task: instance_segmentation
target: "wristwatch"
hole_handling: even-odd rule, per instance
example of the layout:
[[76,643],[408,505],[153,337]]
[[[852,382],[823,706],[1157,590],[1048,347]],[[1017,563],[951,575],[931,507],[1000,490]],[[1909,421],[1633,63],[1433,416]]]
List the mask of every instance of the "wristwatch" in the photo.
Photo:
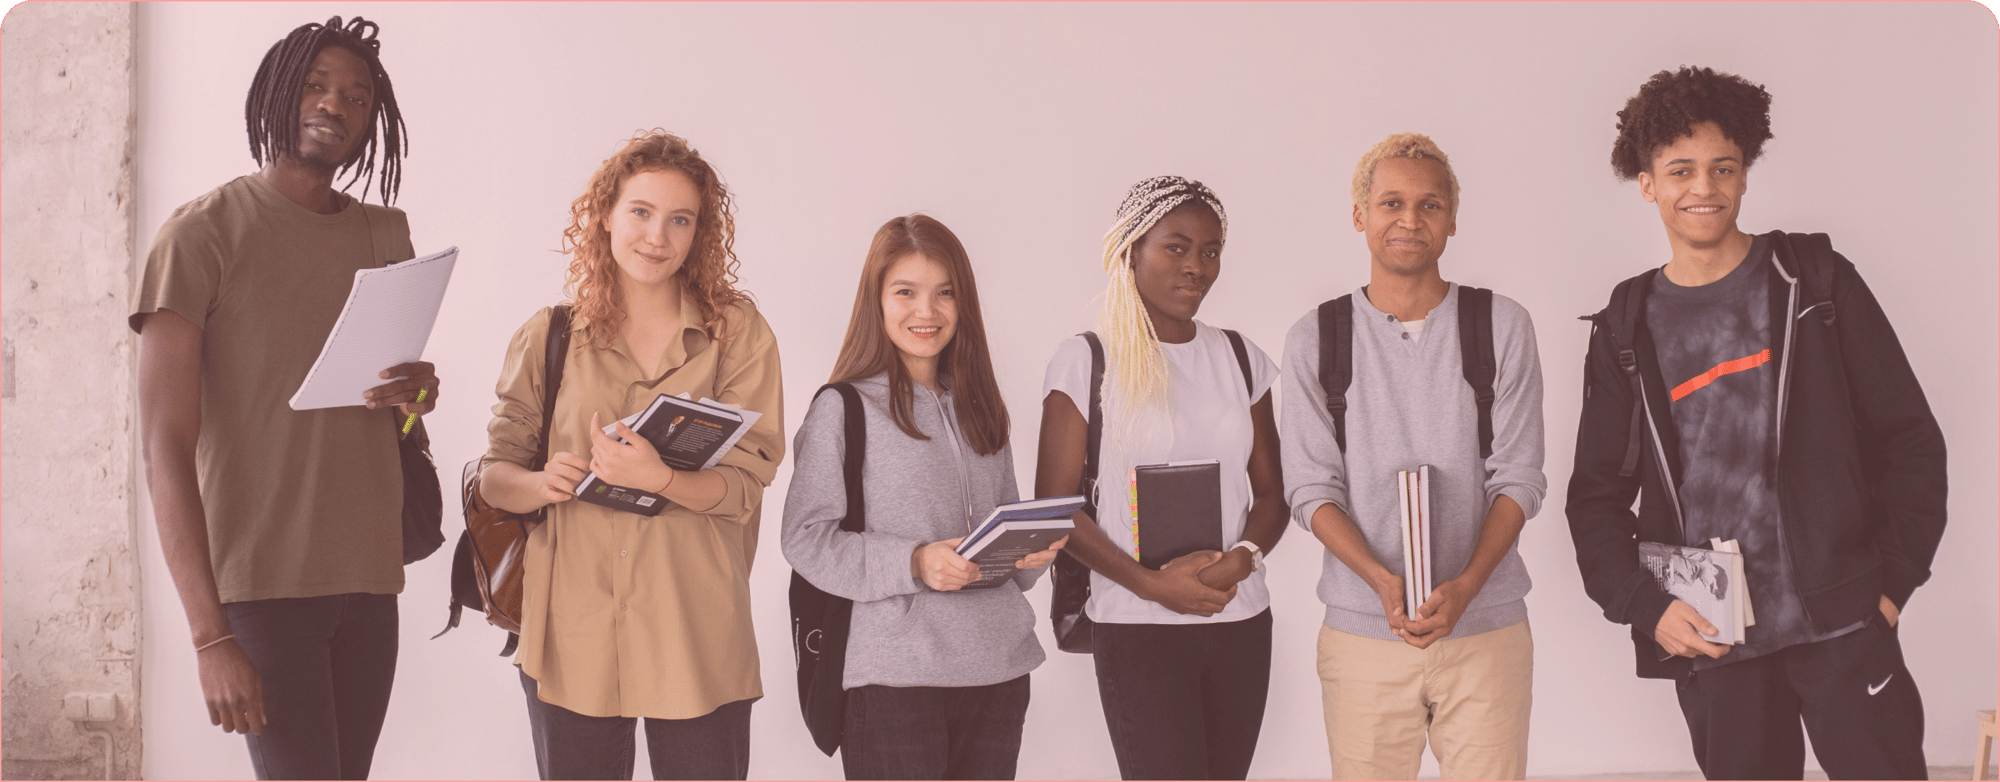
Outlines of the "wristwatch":
[[1231,549],[1247,548],[1251,554],[1252,563],[1254,572],[1262,572],[1264,569],[1262,553],[1259,547],[1253,542],[1246,539],[1238,541]]

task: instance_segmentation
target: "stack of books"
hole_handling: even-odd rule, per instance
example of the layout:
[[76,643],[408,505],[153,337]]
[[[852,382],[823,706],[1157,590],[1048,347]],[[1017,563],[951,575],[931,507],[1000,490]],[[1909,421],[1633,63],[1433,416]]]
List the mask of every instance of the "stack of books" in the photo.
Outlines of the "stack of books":
[[1688,604],[1719,631],[1715,635],[1703,634],[1704,638],[1714,643],[1734,645],[1744,643],[1747,627],[1755,623],[1738,541],[1713,538],[1709,541],[1711,548],[1699,548],[1652,542],[1639,542],[1639,558],[1663,589],[1677,599]]
[[1400,510],[1400,529],[1402,546],[1406,617],[1418,619],[1418,608],[1428,598],[1435,586],[1432,571],[1432,517],[1431,466],[1422,464],[1415,470],[1401,470],[1396,473]]
[[[685,395],[675,396],[660,394],[646,409],[621,421],[649,441],[667,467],[682,471],[697,471],[713,468],[728,451],[761,417],[761,413],[734,407],[708,399],[693,401]],[[580,499],[614,509],[650,516],[659,514],[667,504],[663,497],[649,492],[610,484],[591,472],[578,484],[574,493]],[[612,424],[602,431],[622,442]]]
[[1074,516],[1085,504],[1083,496],[1064,496],[1013,503],[997,507],[954,549],[960,556],[978,565],[981,572],[980,579],[963,587],[960,591],[993,588],[1018,571],[1014,564],[1022,558],[1045,550],[1057,540],[1067,536],[1074,527]]

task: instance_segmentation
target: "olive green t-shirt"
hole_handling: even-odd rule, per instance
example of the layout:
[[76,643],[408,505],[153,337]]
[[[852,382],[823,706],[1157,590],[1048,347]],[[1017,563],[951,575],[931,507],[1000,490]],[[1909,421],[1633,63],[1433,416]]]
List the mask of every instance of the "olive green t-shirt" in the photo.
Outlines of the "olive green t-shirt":
[[406,215],[395,208],[360,204],[349,197],[340,213],[320,216],[290,201],[259,175],[239,177],[179,208],[160,230],[150,250],[129,323],[136,332],[147,314],[170,309],[203,331],[197,468],[215,577],[222,602],[359,593],[391,594],[401,592],[401,479],[396,412],[355,406],[294,412],[287,404],[315,360],[343,307],[356,271],[414,257]]

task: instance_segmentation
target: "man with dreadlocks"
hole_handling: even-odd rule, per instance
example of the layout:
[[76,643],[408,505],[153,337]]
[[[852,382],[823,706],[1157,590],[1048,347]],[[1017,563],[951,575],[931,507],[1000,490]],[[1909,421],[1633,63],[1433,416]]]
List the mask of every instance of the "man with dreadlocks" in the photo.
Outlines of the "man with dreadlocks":
[[[1089,569],[1087,612],[1100,697],[1120,773],[1124,779],[1245,779],[1253,758],[1265,709],[1271,658],[1272,616],[1261,556],[1275,546],[1286,527],[1277,430],[1269,390],[1277,378],[1277,366],[1253,342],[1193,318],[1220,275],[1227,216],[1216,194],[1201,183],[1173,175],[1144,180],[1130,189],[1104,242],[1102,262],[1108,277],[1099,335],[1078,335],[1062,342],[1046,369],[1036,486],[1037,496],[1073,495],[1093,464],[1094,506],[1080,513],[1066,550]],[[1173,558],[1146,556],[1133,509],[1147,497],[1129,501],[1127,475],[1136,466],[1192,460],[1219,461],[1216,492],[1220,534],[1214,548]],[[1093,388],[1093,366],[1104,369]]]
[[404,146],[402,122],[371,21],[303,25],[269,49],[253,81],[245,107],[251,155],[262,167],[185,204],[161,228],[149,255],[130,325],[140,336],[140,399],[143,448],[164,557],[190,622],[202,689],[212,723],[245,735],[258,778],[365,779],[387,707],[397,654],[397,593],[403,589],[399,433],[405,415],[426,413],[437,403],[438,379],[426,361],[386,368],[364,405],[294,412],[287,405],[338,317],[355,271],[414,256],[403,211],[363,203],[331,187],[340,172],[375,183],[385,204],[395,198]]
[[[1746,233],[1737,226],[1749,170],[1771,135],[1768,91],[1740,77],[1702,67],[1655,73],[1620,110],[1612,167],[1658,209],[1671,251],[1665,264],[1618,284],[1606,309],[1595,315],[1567,512],[1586,591],[1612,622],[1630,625],[1640,677],[1673,679],[1697,760],[1709,779],[1800,779],[1804,771],[1802,723],[1827,774],[1833,779],[1922,779],[1925,775],[1922,705],[1895,632],[1901,609],[1928,574],[1946,522],[1946,448],[1940,429],[1887,317],[1852,263],[1833,250],[1826,234]],[[1736,645],[1713,644],[1717,622],[1664,591],[1638,559],[1640,541],[1707,548],[1710,540],[1737,541],[1754,620]]]
[[[1293,518],[1325,545],[1317,592],[1326,609],[1316,651],[1334,779],[1414,779],[1427,738],[1446,779],[1520,779],[1525,777],[1533,651],[1524,600],[1531,583],[1515,542],[1545,494],[1541,372],[1532,321],[1525,309],[1507,297],[1443,280],[1438,263],[1454,230],[1460,187],[1445,154],[1427,135],[1406,133],[1389,136],[1362,156],[1352,178],[1353,225],[1370,251],[1369,284],[1305,314],[1288,333],[1284,355],[1284,470]],[[1397,471],[1430,467],[1428,550],[1433,589],[1415,588],[1415,614],[1406,609],[1405,580],[1418,577],[1399,564],[1404,553]]]

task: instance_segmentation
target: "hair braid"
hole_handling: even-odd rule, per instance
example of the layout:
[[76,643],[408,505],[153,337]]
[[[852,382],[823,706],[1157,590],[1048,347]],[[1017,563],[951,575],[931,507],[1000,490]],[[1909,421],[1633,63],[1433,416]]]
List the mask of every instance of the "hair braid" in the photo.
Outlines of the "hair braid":
[[1104,237],[1103,266],[1109,278],[1099,324],[1110,370],[1104,375],[1103,398],[1116,401],[1124,429],[1129,429],[1141,411],[1165,402],[1172,377],[1156,333],[1139,293],[1132,268],[1131,249],[1135,243],[1172,210],[1194,199],[1203,202],[1216,214],[1226,242],[1227,216],[1217,196],[1200,182],[1176,176],[1156,176],[1137,183],[1129,191],[1118,209],[1116,221]]

